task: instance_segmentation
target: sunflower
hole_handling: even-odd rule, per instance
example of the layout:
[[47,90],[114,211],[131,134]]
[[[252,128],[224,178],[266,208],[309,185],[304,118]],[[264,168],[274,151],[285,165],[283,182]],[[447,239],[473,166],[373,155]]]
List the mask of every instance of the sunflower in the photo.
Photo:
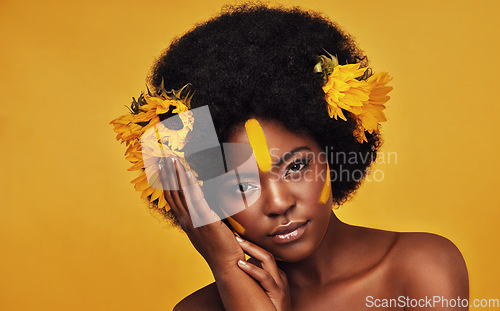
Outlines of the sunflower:
[[[181,150],[186,145],[186,137],[193,128],[194,119],[192,113],[188,110],[191,96],[185,92],[187,85],[181,89],[166,92],[162,85],[159,95],[153,96],[148,90],[148,94],[141,94],[137,101],[134,99],[130,109],[132,113],[116,118],[110,122],[117,134],[116,139],[127,146],[125,153],[126,159],[133,164],[128,171],[141,170],[140,175],[131,182],[136,190],[141,192],[141,199],[147,199],[151,203],[155,203],[159,209],[171,210],[163,194],[163,187],[159,175],[159,164],[162,159],[169,156],[176,156],[187,170],[191,169]],[[168,113],[172,107],[171,113],[178,114],[183,124],[183,128],[179,130],[170,129],[160,122],[160,116]]]
[[371,133],[377,130],[379,122],[383,122],[387,121],[383,111],[386,108],[384,104],[389,100],[388,92],[392,90],[392,87],[386,85],[391,79],[387,72],[382,72],[371,75],[367,80],[363,79],[369,72],[367,67],[361,69],[359,63],[355,64],[339,65],[336,57],[330,54],[330,61],[324,61],[325,56],[322,56],[322,60],[315,66],[315,71],[323,74],[326,82],[323,86],[328,107],[329,116],[336,119],[340,118],[347,121],[345,116],[343,110],[347,111],[357,116],[361,122],[360,128],[354,133],[359,142],[367,141],[364,131]]

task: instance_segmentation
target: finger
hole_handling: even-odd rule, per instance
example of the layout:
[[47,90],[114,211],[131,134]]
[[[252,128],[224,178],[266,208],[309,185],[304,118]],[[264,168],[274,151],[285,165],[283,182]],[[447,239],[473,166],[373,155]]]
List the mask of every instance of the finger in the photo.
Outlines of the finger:
[[286,273],[282,270],[278,268],[278,271],[281,278],[287,285],[288,283],[288,281]]
[[167,160],[168,179],[168,183],[171,188],[169,190],[174,202],[177,206],[181,214],[187,214],[187,212],[184,206],[184,204],[179,194],[178,179],[177,169],[175,164],[176,160],[175,158],[171,157]]
[[198,183],[196,178],[192,172],[187,172],[186,174],[189,181],[189,185],[187,187],[188,190],[185,192],[186,202],[190,211],[193,210],[198,217],[196,224],[193,220],[195,227],[201,226],[220,221],[220,217],[211,209],[206,201],[202,190]]
[[270,273],[246,261],[238,260],[238,265],[242,270],[248,274],[257,281],[259,282],[266,292],[273,292],[279,290],[279,287],[275,280]]
[[[207,202],[205,201],[204,194],[199,185],[198,181],[192,172],[187,172],[184,167],[178,159],[175,159],[175,164],[177,172],[177,180],[180,186],[180,190],[181,190],[179,195],[182,201],[184,206],[187,207],[192,219],[196,217],[199,219],[206,218],[204,211],[209,214],[214,214],[213,210],[209,208]],[[196,205],[199,208],[195,208],[195,203]],[[220,219],[217,217],[218,221]]]
[[242,239],[237,237],[238,242],[244,251],[245,252],[252,257],[260,261],[263,269],[269,273],[274,279],[277,283],[281,284],[281,279],[275,259],[273,255],[267,251],[251,242]]
[[174,203],[169,191],[170,187],[168,183],[168,176],[166,170],[166,163],[165,159],[160,159],[158,166],[159,175],[163,190],[164,196],[168,204],[174,213],[176,217],[179,215],[178,210]]
[[185,193],[189,191],[190,190],[189,185],[189,181],[186,175],[186,171],[183,165],[178,158],[174,158],[174,165],[176,173],[176,179],[177,183],[179,186],[179,191],[178,193],[180,198],[183,203],[184,206],[186,206]]
[[[173,172],[174,179],[177,184],[182,186],[178,188],[180,191],[172,191],[171,194],[176,204],[179,204],[179,209],[182,209],[185,214],[189,215],[189,221],[192,227],[196,228],[203,225],[207,224],[207,223],[203,215],[200,215],[197,208],[193,208],[193,206],[190,193],[192,192],[190,182],[187,177],[184,167],[181,163],[178,158],[172,158],[173,168]],[[201,205],[206,204],[206,203],[202,195]],[[200,187],[199,186],[196,180],[196,186]]]
[[181,227],[185,223],[188,216],[184,210],[178,206],[173,197],[170,189],[172,189],[172,177],[170,173],[172,170],[172,166],[168,163],[172,161],[168,158],[160,162],[160,177],[163,187],[164,191],[163,192],[166,199],[174,214],[181,224]]
[[195,192],[194,184],[198,185],[196,178],[191,178],[192,172],[186,172],[183,165],[176,159],[175,162],[177,173],[177,179],[180,185],[180,197],[183,202],[183,206],[188,212],[190,216],[194,227],[198,227],[201,222],[202,224],[202,216],[199,212],[197,208],[195,208],[195,202],[199,200],[201,205],[204,200],[203,194],[201,197],[193,192]]

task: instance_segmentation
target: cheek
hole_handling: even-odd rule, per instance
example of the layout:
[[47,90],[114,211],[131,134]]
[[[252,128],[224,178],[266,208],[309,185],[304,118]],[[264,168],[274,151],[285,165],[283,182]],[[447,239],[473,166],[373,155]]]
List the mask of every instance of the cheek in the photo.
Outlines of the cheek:
[[227,217],[228,222],[229,222],[232,227],[240,236],[244,236],[245,235],[247,231],[243,225],[232,217]]
[[242,236],[247,239],[251,241],[257,238],[258,235],[265,231],[260,227],[263,221],[262,216],[259,216],[253,206],[234,215],[228,220],[236,231]]
[[304,174],[299,182],[295,182],[292,187],[296,198],[301,201],[306,202],[313,205],[318,204],[325,204],[330,196],[331,188],[328,173],[327,166],[323,167],[318,165],[314,167],[306,172]]

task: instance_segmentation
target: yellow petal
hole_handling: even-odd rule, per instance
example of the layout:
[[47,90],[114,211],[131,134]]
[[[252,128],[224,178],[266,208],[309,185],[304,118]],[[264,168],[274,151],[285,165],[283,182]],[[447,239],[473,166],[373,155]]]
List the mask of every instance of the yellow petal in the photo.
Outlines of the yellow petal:
[[163,193],[162,193],[159,198],[158,203],[158,208],[160,209],[164,208],[167,204],[167,202],[165,198]]
[[152,202],[157,199],[161,196],[163,196],[163,190],[157,189],[155,189],[151,197],[150,201]]
[[144,168],[144,165],[142,161],[138,161],[140,162],[135,163],[132,167],[128,168],[128,171],[138,170]]
[[145,181],[147,182],[147,178],[146,174],[141,173],[138,177],[131,181],[131,183],[135,183],[133,184],[139,183]]
[[143,191],[141,195],[141,199],[145,199],[153,193],[155,189],[154,189],[150,187],[149,187]]
[[365,114],[360,117],[362,122],[363,128],[371,133],[376,130],[377,130],[378,124],[378,122],[376,118],[371,114]]
[[142,180],[136,183],[135,182],[134,188],[138,191],[143,191],[150,187],[149,182],[148,184],[147,178],[144,180]]

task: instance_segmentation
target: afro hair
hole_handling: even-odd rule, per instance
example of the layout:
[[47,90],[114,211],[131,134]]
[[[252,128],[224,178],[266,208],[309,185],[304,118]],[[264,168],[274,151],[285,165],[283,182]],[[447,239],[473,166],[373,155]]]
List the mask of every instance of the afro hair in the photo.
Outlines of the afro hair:
[[[178,89],[189,83],[196,89],[191,102],[191,109],[208,105],[220,141],[227,141],[236,126],[242,125],[251,118],[277,121],[292,132],[310,134],[323,149],[345,157],[328,156],[332,179],[331,187],[334,205],[339,206],[350,198],[368,173],[368,169],[376,157],[381,140],[378,132],[366,133],[367,142],[359,143],[354,134],[359,122],[355,115],[345,112],[347,121],[331,119],[327,110],[322,77],[312,71],[319,55],[329,53],[336,56],[341,64],[361,63],[362,67],[368,67],[368,60],[351,37],[342,31],[339,26],[317,13],[307,12],[298,8],[270,7],[265,4],[224,7],[221,14],[197,26],[172,42],[170,46],[157,60],[152,68],[149,84],[158,90],[163,82],[165,89]],[[162,214],[177,224],[171,213],[163,210]],[[346,156],[357,155],[357,161],[347,160]],[[153,202],[150,207],[158,206]]]

